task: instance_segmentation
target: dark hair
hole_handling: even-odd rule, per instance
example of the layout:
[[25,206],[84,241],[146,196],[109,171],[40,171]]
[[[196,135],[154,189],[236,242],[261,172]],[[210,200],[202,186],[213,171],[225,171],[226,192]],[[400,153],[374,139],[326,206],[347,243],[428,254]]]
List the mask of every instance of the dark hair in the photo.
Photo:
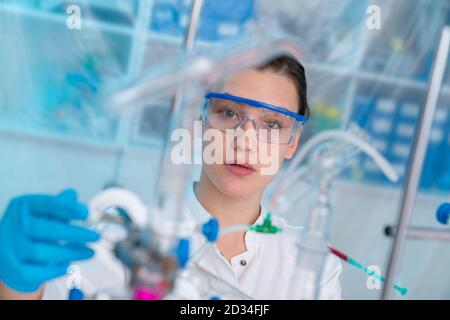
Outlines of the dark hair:
[[297,59],[287,55],[282,55],[273,59],[258,67],[257,69],[262,71],[269,70],[280,74],[285,75],[290,78],[293,82],[296,88],[299,98],[299,114],[304,115],[309,118],[310,114],[310,110],[307,99],[307,85],[306,80],[305,71],[303,66]]

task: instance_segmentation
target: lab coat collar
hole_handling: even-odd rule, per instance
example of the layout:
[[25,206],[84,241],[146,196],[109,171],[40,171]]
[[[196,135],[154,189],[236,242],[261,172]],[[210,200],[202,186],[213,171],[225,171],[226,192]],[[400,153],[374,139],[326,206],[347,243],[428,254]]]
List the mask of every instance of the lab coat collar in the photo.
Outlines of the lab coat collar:
[[[196,181],[188,188],[187,195],[187,203],[189,207],[189,210],[196,220],[197,218],[199,222],[203,223],[212,218],[213,217],[201,204],[195,194],[194,188],[197,181]],[[261,234],[247,231],[245,235],[245,242],[247,251],[237,256],[246,255],[249,260],[258,252],[261,241]],[[264,206],[261,205],[260,213],[257,219],[253,224],[254,225],[262,224],[267,214],[267,211]],[[198,243],[199,244],[193,246],[198,248],[202,244]]]

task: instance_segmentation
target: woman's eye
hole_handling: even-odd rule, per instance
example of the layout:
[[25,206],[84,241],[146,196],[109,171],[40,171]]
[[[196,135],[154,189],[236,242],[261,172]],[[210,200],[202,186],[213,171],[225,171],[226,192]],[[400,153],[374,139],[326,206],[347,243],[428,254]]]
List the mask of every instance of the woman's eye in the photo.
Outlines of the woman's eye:
[[232,110],[223,110],[222,113],[226,118],[233,118],[236,114],[236,112]]
[[266,127],[269,129],[275,130],[283,128],[281,127],[283,126],[279,123],[275,121],[266,121]]

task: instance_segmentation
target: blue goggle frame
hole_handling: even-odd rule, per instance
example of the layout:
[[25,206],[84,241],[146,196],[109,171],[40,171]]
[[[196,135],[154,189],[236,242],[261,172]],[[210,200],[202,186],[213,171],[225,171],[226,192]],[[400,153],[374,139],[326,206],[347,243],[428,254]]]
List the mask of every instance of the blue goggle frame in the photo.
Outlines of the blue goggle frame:
[[204,95],[205,101],[202,107],[201,114],[204,122],[207,118],[207,108],[209,99],[212,98],[224,99],[242,103],[253,106],[253,107],[262,108],[277,112],[293,118],[296,120],[289,142],[279,144],[287,144],[291,143],[296,135],[307,120],[306,116],[291,112],[285,109],[262,102],[250,99],[232,95],[227,93],[210,92]]
[[205,95],[205,99],[216,98],[229,100],[253,106],[258,108],[262,108],[281,113],[287,116],[292,117],[302,124],[307,123],[307,117],[303,115],[289,111],[285,109],[262,102],[255,100],[250,99],[232,95],[227,93],[210,92]]

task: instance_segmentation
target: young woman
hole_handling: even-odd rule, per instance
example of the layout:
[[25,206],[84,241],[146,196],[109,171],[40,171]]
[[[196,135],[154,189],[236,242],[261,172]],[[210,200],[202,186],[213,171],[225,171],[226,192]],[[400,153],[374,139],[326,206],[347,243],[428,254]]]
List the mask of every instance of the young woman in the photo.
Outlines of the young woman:
[[[258,68],[245,70],[227,80],[217,92],[207,93],[202,111],[203,128],[219,130],[223,139],[223,163],[203,164],[200,178],[189,190],[186,204],[189,212],[200,221],[204,221],[212,216],[216,218],[222,228],[234,225],[252,225],[262,223],[268,211],[260,204],[265,190],[279,171],[263,171],[267,164],[261,161],[261,147],[276,144],[277,152],[270,155],[278,163],[277,168],[281,166],[284,160],[291,158],[297,149],[302,130],[302,122],[309,114],[306,79],[303,66],[291,57],[283,56],[272,60]],[[221,237],[214,246],[205,248],[196,258],[199,266],[255,299],[287,299],[299,297],[296,290],[301,291],[301,283],[290,285],[295,267],[296,237],[291,234],[262,234],[251,232],[235,232]],[[23,261],[17,264],[25,277],[16,277],[8,273],[15,272],[13,268],[0,268],[0,297],[27,298],[37,298],[43,295],[43,283],[63,274],[62,270],[70,261],[89,258],[92,254],[87,250],[87,243],[96,240],[96,236],[81,230],[71,230],[79,233],[79,238],[69,240],[77,242],[78,246],[61,252],[65,259],[61,258],[61,269],[56,270],[54,262],[38,280],[26,275],[26,270],[35,270]],[[342,268],[338,259],[330,255],[327,259],[322,277],[320,299],[341,299],[339,277]],[[19,230],[24,227],[12,222],[14,213],[19,212],[10,206],[0,226],[0,246],[6,246],[11,239],[1,239],[3,230],[6,238],[10,230]],[[243,133],[253,130],[257,134],[229,139],[229,130],[241,129]],[[189,298],[186,292],[177,287],[174,297]],[[280,226],[288,225],[282,218],[274,217],[273,223]],[[45,256],[39,248],[41,256],[35,254],[34,260],[38,260],[40,269]],[[54,210],[43,204],[39,210],[51,212],[45,216],[52,217]],[[0,254],[0,265],[5,262],[12,265],[11,259]],[[33,230],[28,230],[27,243],[32,247]],[[118,281],[103,280],[105,288]],[[78,213],[73,209],[72,216],[66,212],[67,221]],[[39,212],[30,212],[29,216],[39,216]],[[80,205],[72,195],[72,204]],[[23,204],[27,197],[15,201]],[[27,286],[27,279],[35,285]],[[12,250],[10,257],[15,255],[20,256]],[[90,269],[101,268],[92,264]],[[29,290],[20,290],[22,283],[24,288]],[[271,132],[278,133],[272,137]],[[58,238],[55,234],[52,239]]]

